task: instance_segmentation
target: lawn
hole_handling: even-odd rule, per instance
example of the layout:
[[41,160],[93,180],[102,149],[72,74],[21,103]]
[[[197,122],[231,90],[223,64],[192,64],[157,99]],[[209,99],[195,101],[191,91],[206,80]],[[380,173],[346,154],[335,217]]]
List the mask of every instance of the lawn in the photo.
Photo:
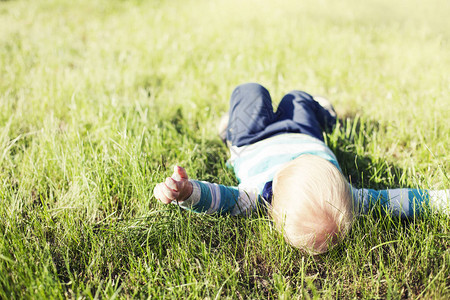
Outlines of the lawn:
[[257,298],[450,298],[450,217],[438,213],[406,221],[376,214],[358,218],[345,242],[328,253],[314,258],[288,246],[263,213],[248,218],[200,215],[157,203],[151,194],[155,184],[169,176],[175,163],[185,167],[190,177],[228,185],[237,183],[232,171],[226,167],[227,150],[215,133],[219,118],[227,109],[230,94],[236,85],[253,80],[269,88],[275,103],[289,90],[301,89],[330,98],[341,118],[335,130],[324,137],[335,152],[344,173],[356,187],[381,188],[410,187],[437,189],[449,188],[450,160],[450,2],[445,0],[314,1],[160,0],[39,1],[13,0],[0,3],[0,299],[94,298]]

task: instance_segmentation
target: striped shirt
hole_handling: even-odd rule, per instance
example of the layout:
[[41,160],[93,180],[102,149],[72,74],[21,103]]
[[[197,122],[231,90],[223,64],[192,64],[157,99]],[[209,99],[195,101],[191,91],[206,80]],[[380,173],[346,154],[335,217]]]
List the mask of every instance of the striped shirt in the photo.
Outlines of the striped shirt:
[[240,183],[240,187],[249,188],[255,187],[261,193],[266,182],[272,181],[275,175],[284,164],[302,155],[307,154],[316,155],[327,160],[333,164],[340,170],[340,168],[334,153],[321,141],[315,138],[305,134],[299,134],[292,133],[279,135],[257,142],[253,144],[240,147],[233,146],[230,148],[231,156],[228,162],[233,168],[237,178]]
[[[240,147],[230,147],[231,156],[228,163],[234,170],[239,183],[238,187],[226,186],[202,181],[190,180],[193,185],[193,194],[183,202],[175,202],[183,208],[208,214],[217,213],[229,213],[233,215],[248,214],[256,208],[261,198],[261,193],[266,182],[272,181],[275,175],[284,164],[304,154],[316,155],[329,161],[341,170],[334,154],[323,142],[313,137],[303,134],[290,133],[276,136],[248,145]],[[381,208],[385,213],[403,217],[413,217],[420,214],[427,208],[443,211],[446,215],[450,213],[449,204],[450,190],[435,191],[418,189],[394,189],[386,190],[358,189],[350,186],[356,214],[368,214],[372,209]]]

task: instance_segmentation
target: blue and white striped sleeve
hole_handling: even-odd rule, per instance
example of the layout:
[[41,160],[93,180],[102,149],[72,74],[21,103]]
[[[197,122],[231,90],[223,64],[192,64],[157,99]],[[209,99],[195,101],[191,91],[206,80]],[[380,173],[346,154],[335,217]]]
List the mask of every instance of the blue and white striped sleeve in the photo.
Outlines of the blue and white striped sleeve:
[[251,211],[255,209],[258,197],[256,191],[242,189],[237,187],[227,186],[202,181],[190,180],[193,186],[193,191],[190,197],[184,201],[181,202],[173,201],[173,203],[177,204],[181,207],[196,212],[210,214],[215,213],[237,215],[248,215]]
[[406,188],[400,189],[375,190],[371,189],[357,189],[352,187],[352,192],[356,213],[361,215],[369,213],[372,209],[381,208],[386,213],[391,215],[410,218],[422,215],[425,211],[430,210],[433,212],[442,212],[445,214],[450,215],[450,190],[438,190],[410,189]]

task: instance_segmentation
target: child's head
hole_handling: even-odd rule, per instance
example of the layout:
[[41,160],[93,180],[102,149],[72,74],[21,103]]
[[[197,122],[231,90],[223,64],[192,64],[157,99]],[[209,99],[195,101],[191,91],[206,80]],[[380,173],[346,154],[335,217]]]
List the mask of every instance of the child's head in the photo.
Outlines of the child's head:
[[340,241],[349,231],[353,218],[353,211],[352,200],[349,185],[340,171],[331,163],[324,159],[314,155],[302,155],[284,166],[275,176],[273,183],[273,194],[271,215],[277,228],[284,236],[288,243],[295,247],[306,250],[310,253],[317,254],[325,252]]

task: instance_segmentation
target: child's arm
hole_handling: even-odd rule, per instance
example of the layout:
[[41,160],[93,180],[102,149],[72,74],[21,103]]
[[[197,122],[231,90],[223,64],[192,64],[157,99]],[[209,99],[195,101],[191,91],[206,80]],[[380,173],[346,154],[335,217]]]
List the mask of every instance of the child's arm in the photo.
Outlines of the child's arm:
[[385,212],[395,216],[408,217],[420,216],[425,210],[430,209],[435,212],[440,211],[450,216],[450,190],[435,190],[413,189],[390,189],[384,190],[362,189],[357,189],[352,187],[352,191],[356,212],[359,214],[366,214],[378,204]]
[[173,175],[167,178],[165,182],[157,184],[154,190],[154,197],[166,204],[171,203],[177,204],[183,208],[199,212],[210,214],[217,212],[222,214],[229,213],[233,215],[247,214],[256,207],[257,195],[256,191],[247,191],[234,187],[227,186],[200,181],[193,180],[189,180],[187,173],[182,167],[175,166]]

